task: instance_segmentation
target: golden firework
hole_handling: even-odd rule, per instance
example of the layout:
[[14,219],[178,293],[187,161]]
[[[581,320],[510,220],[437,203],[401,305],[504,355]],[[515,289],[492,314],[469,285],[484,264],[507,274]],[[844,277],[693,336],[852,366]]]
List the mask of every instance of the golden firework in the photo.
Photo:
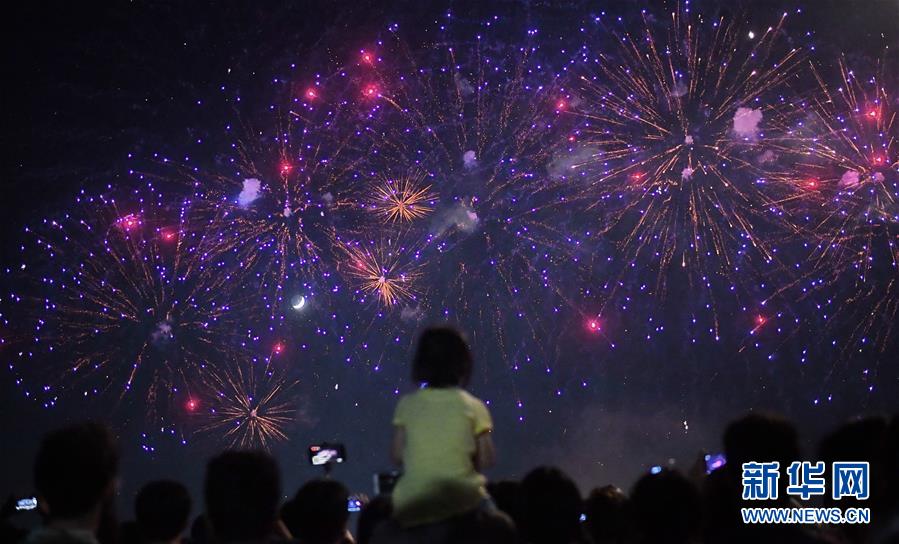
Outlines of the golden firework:
[[282,376],[272,368],[270,361],[251,360],[239,362],[219,368],[210,367],[204,385],[207,392],[209,406],[206,410],[208,421],[198,429],[200,433],[216,433],[232,447],[270,449],[273,444],[287,439],[286,428],[297,421],[296,390],[299,382]]
[[384,221],[389,223],[408,222],[424,217],[433,211],[432,203],[437,197],[436,193],[431,191],[431,186],[423,183],[425,174],[405,176],[398,179],[385,179],[382,183],[375,187],[375,197],[373,203],[373,207],[376,212]]
[[385,306],[393,306],[401,302],[407,302],[416,299],[415,281],[420,277],[419,267],[407,257],[405,248],[395,247],[388,243],[368,247],[357,244],[348,244],[344,246],[348,275],[358,282],[360,291],[365,294],[377,296],[379,302]]

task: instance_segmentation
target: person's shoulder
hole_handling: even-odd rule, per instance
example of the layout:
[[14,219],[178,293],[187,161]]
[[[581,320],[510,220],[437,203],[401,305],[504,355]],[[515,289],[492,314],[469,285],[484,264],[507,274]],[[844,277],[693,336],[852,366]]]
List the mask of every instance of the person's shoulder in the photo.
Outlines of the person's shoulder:
[[463,401],[468,405],[477,407],[487,409],[487,406],[485,402],[476,396],[464,389],[458,388],[459,394]]
[[479,403],[483,403],[480,398],[479,398],[463,388],[457,388],[458,393],[468,402]]
[[419,388],[414,390],[407,392],[401,395],[399,402],[402,403],[413,403],[421,399],[424,392],[428,391],[425,389]]
[[406,410],[414,409],[422,400],[422,395],[423,389],[416,389],[416,390],[405,393],[400,396],[397,405],[397,410],[401,409]]

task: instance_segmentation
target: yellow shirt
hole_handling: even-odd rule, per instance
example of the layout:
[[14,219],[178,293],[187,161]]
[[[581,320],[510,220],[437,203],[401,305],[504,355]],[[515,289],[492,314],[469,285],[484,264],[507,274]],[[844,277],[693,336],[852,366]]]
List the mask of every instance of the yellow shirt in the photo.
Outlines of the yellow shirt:
[[393,425],[405,428],[405,445],[403,453],[404,473],[393,490],[392,499],[395,517],[402,525],[411,526],[440,521],[473,509],[488,496],[485,486],[486,480],[474,467],[477,436],[492,429],[492,420],[486,405],[479,399],[460,388],[423,388],[402,397],[397,406],[393,421]]

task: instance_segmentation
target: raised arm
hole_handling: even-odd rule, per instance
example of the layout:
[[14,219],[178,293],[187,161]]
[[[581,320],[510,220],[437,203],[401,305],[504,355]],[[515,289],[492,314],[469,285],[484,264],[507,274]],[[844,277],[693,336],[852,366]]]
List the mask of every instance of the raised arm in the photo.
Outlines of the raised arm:
[[489,432],[484,432],[476,437],[476,451],[474,460],[475,468],[480,472],[485,470],[491,467],[495,464],[496,458],[495,448],[492,439],[492,434]]

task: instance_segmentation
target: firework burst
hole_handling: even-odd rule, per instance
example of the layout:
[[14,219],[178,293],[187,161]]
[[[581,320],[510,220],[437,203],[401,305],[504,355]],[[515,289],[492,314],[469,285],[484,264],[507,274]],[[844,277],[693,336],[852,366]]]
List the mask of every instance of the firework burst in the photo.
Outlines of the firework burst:
[[796,232],[783,210],[783,203],[795,197],[795,186],[765,175],[788,127],[784,122],[791,103],[783,96],[804,55],[795,48],[778,53],[777,37],[781,34],[786,16],[775,26],[749,40],[744,28],[723,18],[709,19],[678,6],[664,26],[644,11],[640,32],[610,30],[615,42],[613,52],[594,55],[586,45],[575,63],[576,84],[572,87],[569,113],[581,121],[569,149],[575,159],[570,166],[591,186],[600,230],[619,248],[618,273],[604,283],[609,286],[608,303],[617,304],[619,286],[633,285],[661,300],[666,299],[672,274],[685,278],[691,289],[705,292],[699,299],[712,311],[709,330],[717,340],[719,333],[715,283],[722,283],[722,293],[751,285],[761,267],[780,267],[771,241],[773,232]]
[[577,264],[580,233],[567,231],[578,196],[578,186],[568,183],[564,172],[548,171],[557,139],[562,138],[556,106],[560,94],[553,77],[536,61],[537,51],[533,44],[517,47],[500,45],[485,35],[464,44],[439,42],[432,48],[411,54],[399,43],[386,44],[361,79],[377,87],[378,124],[366,133],[378,151],[369,158],[368,170],[390,173],[423,172],[417,187],[429,187],[427,200],[434,204],[428,220],[404,226],[400,234],[422,265],[422,274],[429,278],[413,310],[418,315],[431,313],[440,319],[471,320],[473,328],[505,348],[514,343],[502,357],[512,367],[514,356],[528,350],[509,338],[521,336],[537,339],[542,313],[567,303],[562,296],[564,278],[553,273],[564,264]]
[[814,66],[812,71],[821,87],[808,108],[797,113],[802,119],[793,144],[798,157],[793,173],[795,184],[807,190],[804,200],[818,207],[818,221],[811,230],[816,233],[829,233],[832,239],[850,237],[856,234],[866,236],[896,222],[895,172],[899,171],[899,138],[893,99],[887,92],[881,72],[867,80],[858,78],[842,58],[839,63],[841,82],[837,89],[831,89]]
[[21,344],[8,364],[26,395],[52,407],[66,393],[87,397],[109,393],[120,399],[135,395],[146,404],[151,417],[163,418],[170,402],[188,394],[202,362],[223,350],[234,316],[232,309],[236,303],[228,288],[233,278],[227,271],[198,259],[194,247],[203,241],[191,237],[190,208],[170,205],[163,193],[149,186],[118,198],[111,195],[78,197],[78,211],[27,229],[28,242],[22,246],[23,294],[14,296],[22,330]]
[[[228,261],[235,270],[241,270],[243,286],[257,293],[273,318],[287,308],[288,293],[303,290],[310,293],[326,290],[334,256],[330,252],[342,234],[354,232],[362,226],[361,219],[365,204],[361,190],[366,179],[357,168],[366,152],[361,149],[355,106],[335,89],[322,85],[303,90],[293,85],[277,89],[279,106],[272,106],[262,114],[250,116],[255,122],[248,121],[246,115],[236,115],[236,120],[228,125],[219,147],[226,151],[215,159],[215,167],[204,167],[181,163],[173,166],[175,173],[165,176],[191,188],[193,205],[205,218],[204,231],[216,233],[207,237],[201,250],[206,259]],[[270,121],[260,127],[259,119]],[[239,103],[239,95],[229,99]]]
[[415,303],[417,291],[416,281],[421,277],[420,267],[415,263],[414,256],[409,256],[407,249],[389,242],[379,244],[348,243],[343,245],[345,256],[343,260],[346,275],[356,282],[363,298],[370,295],[375,297],[384,306],[390,307],[400,304]]
[[199,435],[213,435],[233,448],[262,448],[268,450],[276,443],[287,440],[289,428],[299,422],[298,393],[299,381],[288,378],[274,368],[271,358],[265,360],[233,358],[229,361],[219,361],[214,365],[209,365],[201,387],[202,391],[193,408],[188,407],[189,411],[197,410],[199,418],[203,421],[196,430]]
[[377,215],[388,223],[395,223],[410,222],[425,217],[433,211],[433,202],[438,196],[431,191],[431,186],[423,184],[426,174],[403,176],[400,180],[386,179],[374,187],[375,197],[371,204]]
[[[792,213],[804,219],[805,246],[811,249],[802,277],[782,290],[801,298],[812,298],[825,329],[833,334],[840,330],[840,341],[831,341],[828,348],[840,351],[836,359],[843,361],[856,360],[875,364],[896,349],[894,324],[899,312],[899,150],[899,127],[896,119],[895,98],[888,93],[881,69],[868,78],[857,76],[843,58],[838,63],[840,80],[837,86],[828,85],[817,69],[811,67],[820,88],[807,107],[796,113],[800,120],[793,145],[797,157],[792,174],[794,183],[805,191],[803,199],[794,202]],[[869,369],[864,367],[864,383],[870,385]]]

